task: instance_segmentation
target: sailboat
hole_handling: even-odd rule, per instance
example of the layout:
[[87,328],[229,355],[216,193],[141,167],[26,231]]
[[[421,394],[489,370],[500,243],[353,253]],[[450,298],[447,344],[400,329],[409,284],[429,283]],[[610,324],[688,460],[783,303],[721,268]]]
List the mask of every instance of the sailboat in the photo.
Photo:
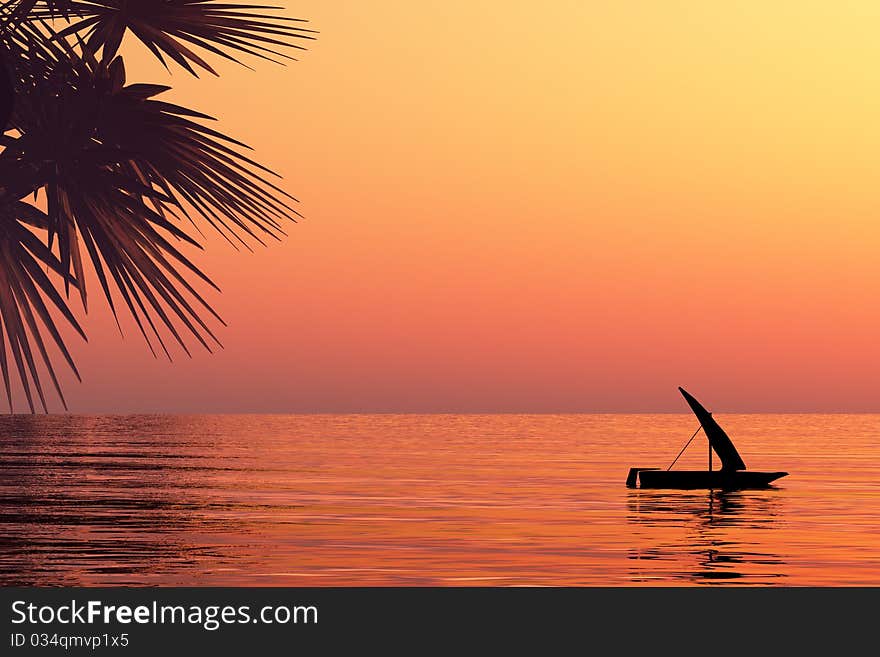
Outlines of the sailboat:
[[[684,389],[679,386],[679,390],[700,422],[700,427],[691,439],[702,429],[708,439],[709,447],[708,469],[704,471],[700,470],[671,470],[675,462],[666,469],[654,468],[631,468],[626,481],[626,487],[684,489],[732,489],[765,488],[772,482],[787,475],[787,472],[767,472],[749,471],[730,438],[704,407]],[[712,462],[713,450],[721,460],[721,468],[713,471]],[[680,456],[690,442],[689,441],[678,455]]]

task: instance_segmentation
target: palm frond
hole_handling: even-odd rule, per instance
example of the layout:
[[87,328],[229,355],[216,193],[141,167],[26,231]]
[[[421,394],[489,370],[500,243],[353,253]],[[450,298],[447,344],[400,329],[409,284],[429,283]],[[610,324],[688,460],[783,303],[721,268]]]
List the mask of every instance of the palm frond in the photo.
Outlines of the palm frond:
[[278,238],[284,234],[282,221],[299,215],[290,204],[296,200],[268,179],[278,175],[242,154],[246,145],[206,126],[203,122],[214,119],[206,115],[155,98],[169,88],[159,85],[135,84],[124,87],[125,75],[121,60],[117,59],[111,67],[114,78],[113,88],[104,106],[99,134],[101,141],[132,156],[121,168],[132,178],[161,191],[174,201],[175,208],[187,216],[186,206],[191,207],[229,241],[247,246],[244,235],[263,243],[262,237]]
[[[0,368],[7,393],[8,409],[13,411],[12,375],[17,374],[32,413],[36,409],[35,394],[43,410],[48,410],[40,374],[40,361],[48,374],[55,390],[66,410],[66,404],[47,347],[47,342],[55,346],[78,379],[79,374],[53,317],[59,315],[78,333],[85,339],[83,332],[64,299],[47,276],[47,269],[76,286],[76,282],[67,274],[56,257],[28,226],[46,229],[49,218],[33,206],[21,201],[11,200],[0,191]],[[12,364],[8,360],[7,349],[12,358]]]
[[6,58],[5,53],[0,52],[0,135],[4,131],[12,112],[13,106],[14,91],[11,78],[5,63]]
[[71,0],[4,0],[0,5],[0,32],[7,32],[13,30],[23,21],[28,21],[39,3],[39,11],[43,17],[62,18],[69,21],[70,17],[69,10]]
[[[62,395],[47,347],[57,349],[78,377],[75,366],[55,323],[60,316],[82,335],[68,304],[72,288],[87,311],[86,269],[93,268],[104,296],[119,324],[117,304],[130,315],[155,356],[160,348],[169,358],[168,335],[189,355],[188,340],[193,338],[210,351],[219,342],[207,323],[222,321],[196,287],[217,287],[185,254],[185,248],[202,248],[180,223],[185,219],[197,231],[201,219],[235,245],[284,235],[283,222],[299,215],[291,206],[296,200],[271,181],[275,174],[246,155],[248,146],[208,126],[211,116],[156,98],[169,88],[161,85],[127,84],[123,60],[115,54],[121,31],[144,29],[128,23],[98,32],[102,20],[119,19],[104,15],[85,26],[84,5],[129,14],[129,8],[150,6],[158,25],[167,20],[163,37],[153,27],[146,44],[158,54],[172,48],[182,59],[171,57],[193,73],[187,61],[204,65],[174,39],[179,38],[223,54],[208,42],[246,52],[276,41],[266,36],[265,15],[247,13],[264,7],[219,4],[201,0],[131,0],[127,3],[92,0],[15,0],[2,6],[17,13],[14,29],[0,28],[0,63],[5,62],[15,99],[6,129],[0,128],[0,368],[11,409],[13,380],[17,375],[32,412],[38,403],[48,410],[39,372],[46,370],[58,395]],[[76,23],[59,35],[44,19],[62,13]],[[45,212],[23,200],[45,198]],[[288,25],[283,33],[290,37],[305,31]],[[52,285],[52,274],[63,284],[65,296]],[[85,41],[74,26],[90,31]],[[247,25],[260,27],[246,37]]]
[[[225,3],[212,0],[67,0],[64,7],[65,15],[71,19],[71,25],[59,33],[59,38],[75,35],[82,36],[89,52],[96,53],[102,49],[102,61],[109,62],[115,57],[126,31],[132,33],[167,67],[166,57],[196,76],[194,65],[216,75],[216,71],[191,47],[241,64],[230,51],[242,53],[278,63],[280,59],[295,59],[285,51],[305,49],[299,42],[314,38],[315,32],[303,26],[307,21],[268,13],[282,8],[270,6]],[[38,0],[37,5],[29,14],[34,20],[58,15],[58,7],[44,6],[46,0]]]
[[170,358],[159,328],[167,330],[186,352],[190,353],[175,322],[179,323],[206,348],[210,349],[209,341],[219,344],[197,309],[220,319],[184,276],[188,272],[209,285],[214,285],[171,240],[199,245],[165,215],[155,210],[173,199],[128,173],[137,156],[104,139],[102,131],[115,88],[113,74],[122,65],[109,67],[79,58],[73,50],[51,51],[59,44],[44,45],[56,56],[56,65],[50,73],[53,84],[21,82],[12,123],[19,135],[6,137],[5,149],[0,156],[0,170],[28,171],[47,196],[48,249],[57,244],[61,266],[69,278],[80,282],[79,291],[85,305],[87,301],[83,260],[90,259],[112,310],[116,314],[110,283],[114,284],[154,354],[153,337]]
[[219,342],[203,318],[203,313],[223,322],[187,279],[192,276],[213,287],[213,283],[176,245],[182,242],[199,248],[199,243],[180,227],[178,219],[186,217],[196,227],[192,209],[230,241],[283,235],[281,221],[296,213],[283,198],[291,198],[265,178],[272,173],[241,153],[245,145],[203,125],[206,115],[154,99],[167,87],[140,84],[126,85],[123,61],[118,57],[107,65],[87,51],[77,52],[67,42],[43,38],[37,32],[30,35],[27,64],[16,76],[18,96],[11,124],[18,134],[4,136],[5,149],[0,156],[0,175],[7,171],[19,194],[41,187],[46,193],[49,248],[57,247],[61,265],[73,280],[80,281],[79,294],[87,305],[84,260],[90,260],[112,311],[117,312],[112,291],[115,287],[154,354],[154,341],[170,357],[162,335],[166,331],[189,354],[181,328],[208,349]]

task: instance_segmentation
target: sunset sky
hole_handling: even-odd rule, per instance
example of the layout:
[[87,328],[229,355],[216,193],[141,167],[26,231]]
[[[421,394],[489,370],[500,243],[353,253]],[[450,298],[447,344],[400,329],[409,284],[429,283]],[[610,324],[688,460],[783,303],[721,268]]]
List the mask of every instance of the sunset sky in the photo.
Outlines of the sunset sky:
[[358,1],[329,0],[288,5],[287,14],[308,19],[321,35],[288,67],[246,59],[256,70],[219,63],[220,78],[193,79],[178,68],[169,75],[130,37],[123,46],[129,80],[172,84],[169,99],[218,117],[220,129],[253,145],[257,159],[279,172],[306,219],[290,227],[286,241],[239,253],[213,235],[197,260],[224,291],[208,297],[230,326],[219,331],[225,350],[155,361],[128,323],[122,340],[109,314],[96,303],[86,323],[89,345],[70,339],[84,382],[68,379],[64,389],[72,412],[278,412],[419,411],[434,412],[687,411],[675,387],[681,384],[716,411],[880,411],[880,2],[640,2]]

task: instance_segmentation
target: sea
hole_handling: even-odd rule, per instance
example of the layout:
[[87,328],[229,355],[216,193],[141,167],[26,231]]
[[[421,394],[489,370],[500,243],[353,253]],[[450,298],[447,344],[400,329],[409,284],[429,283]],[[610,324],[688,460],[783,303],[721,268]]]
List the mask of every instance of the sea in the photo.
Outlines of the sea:
[[[719,414],[715,416],[734,441],[749,469],[789,472],[770,489],[742,491],[680,491],[627,489],[625,481],[629,467],[667,467],[698,426],[692,414],[481,415],[19,415],[0,418],[0,586],[85,586],[761,586],[880,585],[880,415],[816,414]],[[708,457],[706,438],[699,433],[674,468],[706,469]]]

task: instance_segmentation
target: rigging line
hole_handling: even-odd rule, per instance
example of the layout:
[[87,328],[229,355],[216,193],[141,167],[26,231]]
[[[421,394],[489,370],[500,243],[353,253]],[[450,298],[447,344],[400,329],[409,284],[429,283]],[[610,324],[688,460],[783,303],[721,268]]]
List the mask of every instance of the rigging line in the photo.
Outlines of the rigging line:
[[702,428],[702,424],[694,433],[684,446],[676,457],[667,469],[668,472],[671,468],[677,461],[692,441],[700,431]]

